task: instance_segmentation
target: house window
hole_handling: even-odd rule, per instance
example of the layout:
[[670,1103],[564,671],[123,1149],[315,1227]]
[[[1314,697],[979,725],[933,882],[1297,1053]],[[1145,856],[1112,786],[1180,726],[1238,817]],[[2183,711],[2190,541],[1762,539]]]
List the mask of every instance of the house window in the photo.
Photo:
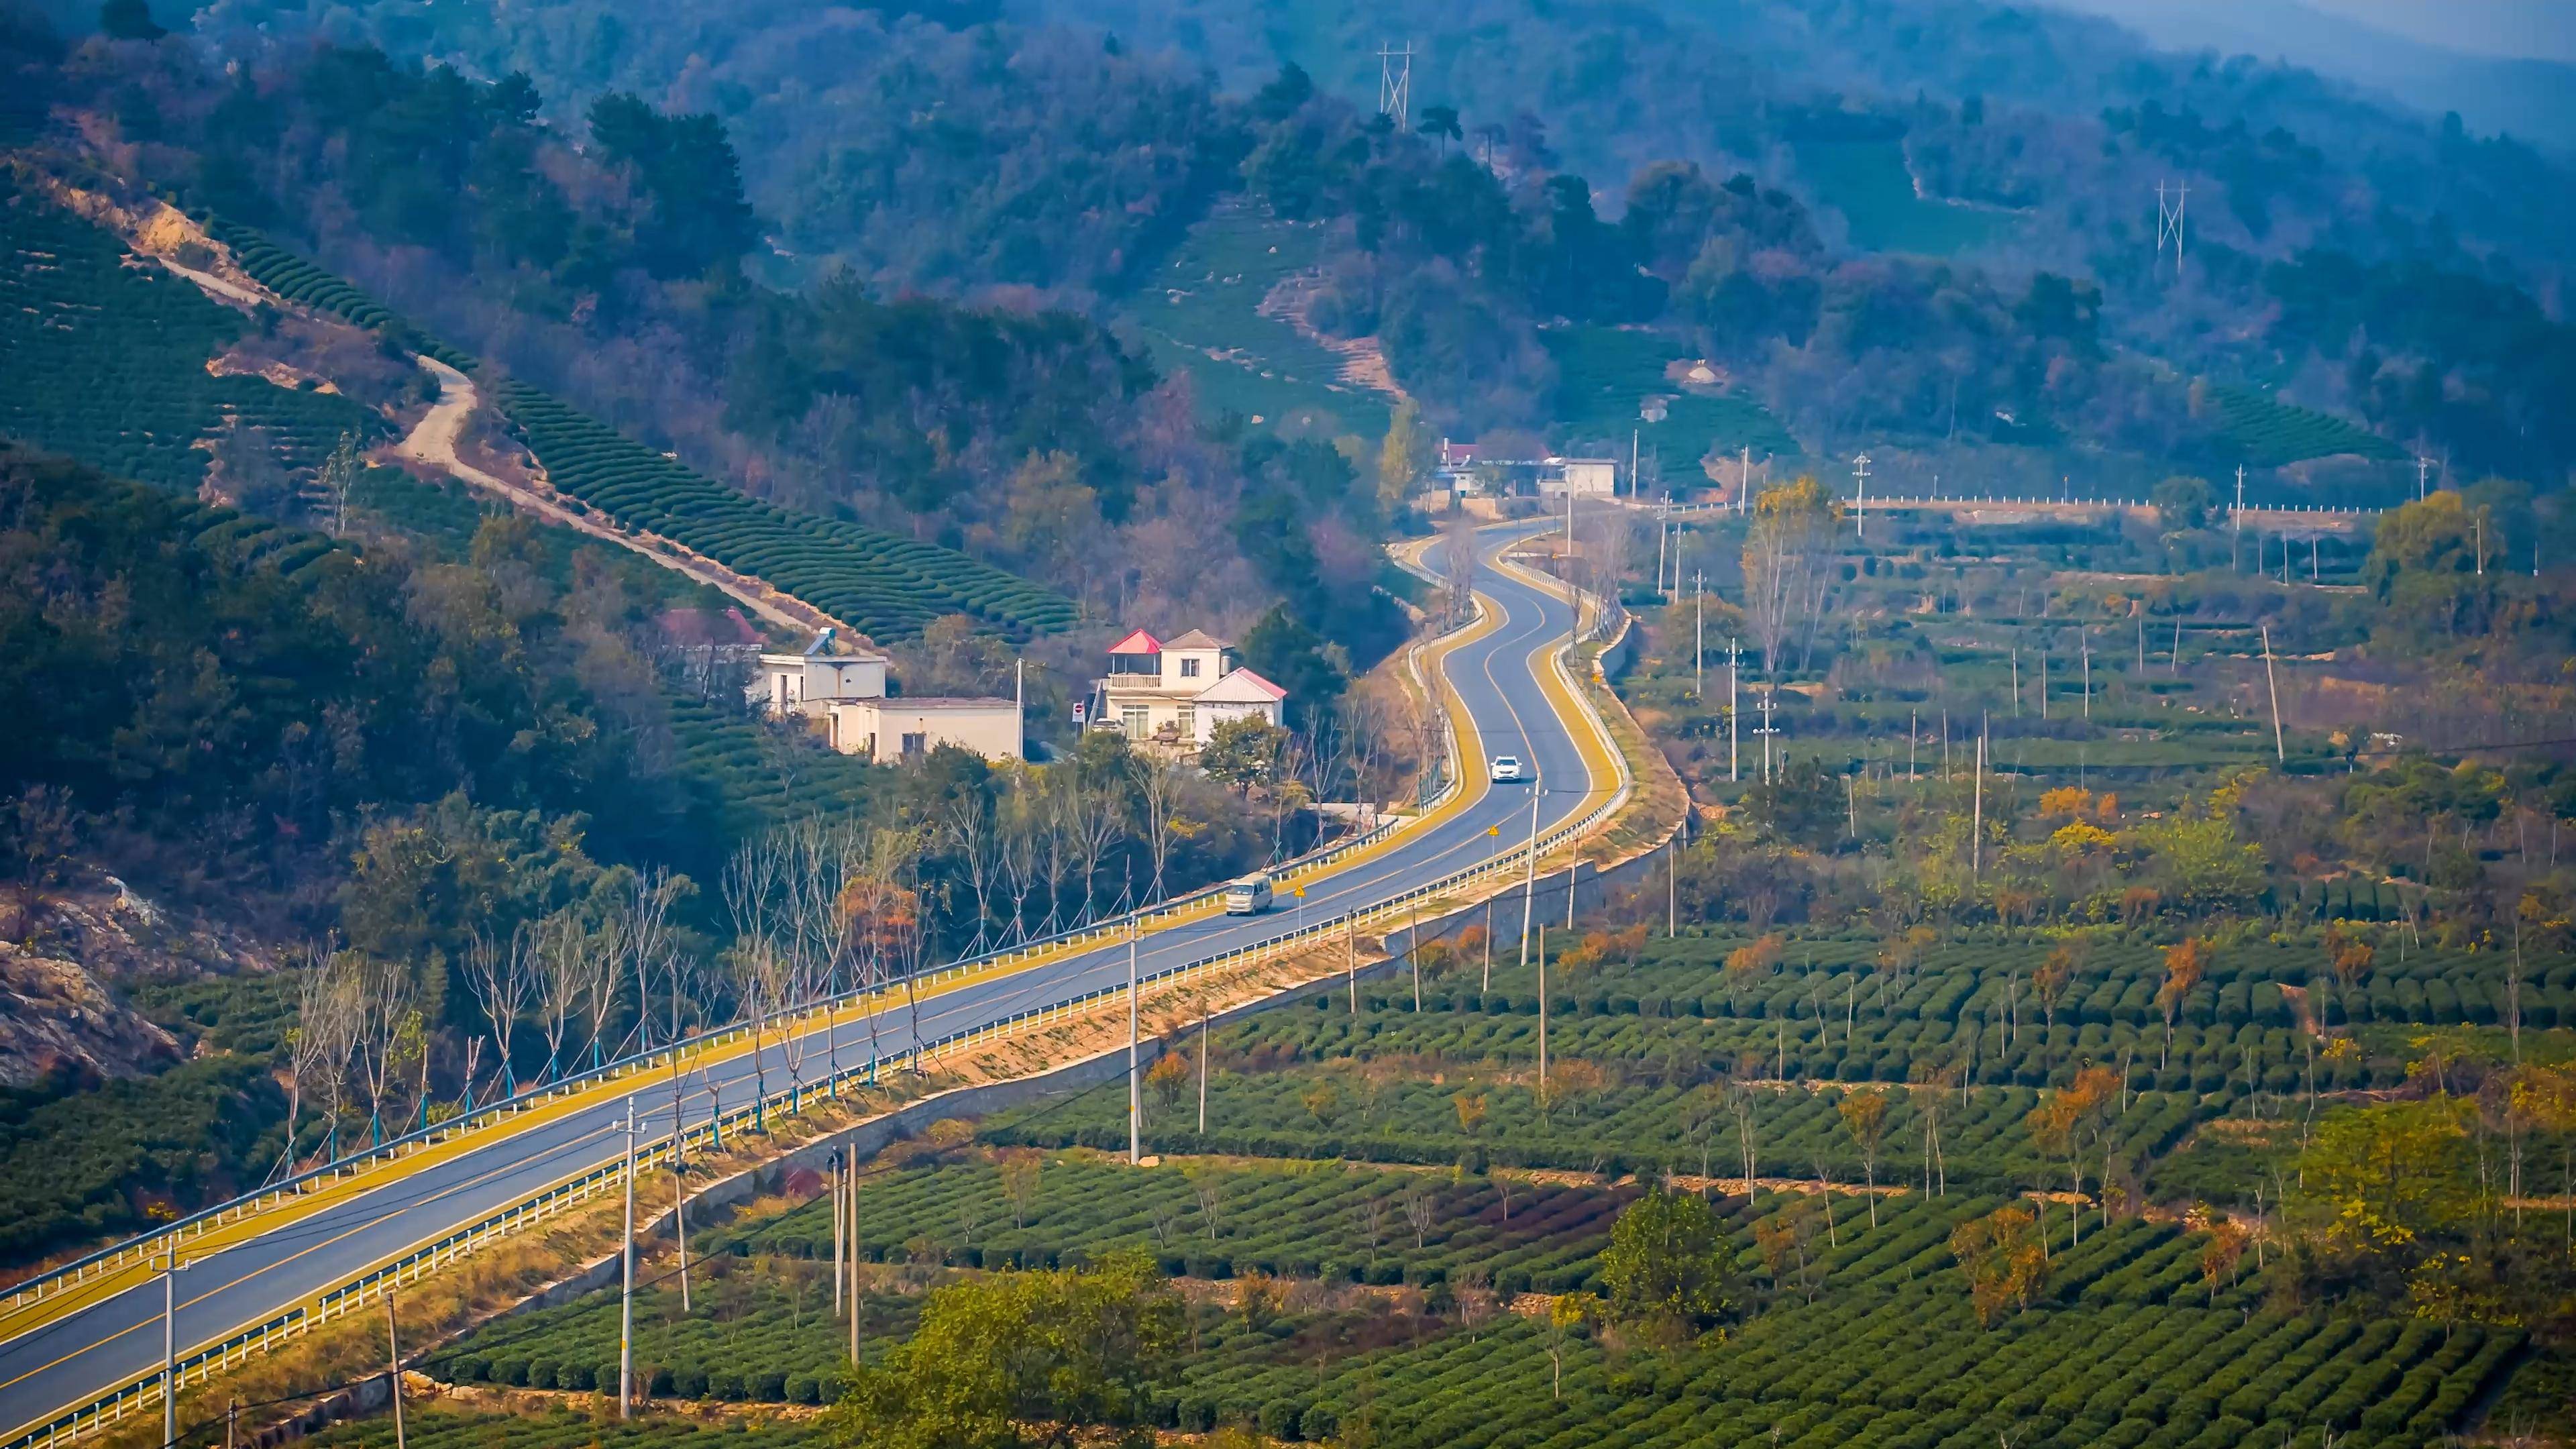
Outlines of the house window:
[[901,754],[908,758],[922,753],[926,747],[926,733],[910,732],[901,735]]
[[1177,715],[1178,735],[1185,740],[1195,740],[1195,707],[1188,705],[1178,707]]
[[1146,706],[1130,706],[1123,708],[1121,716],[1123,732],[1130,741],[1141,741],[1147,738],[1150,732],[1148,722],[1149,712]]
[[1200,676],[1202,660],[1195,658],[1185,658],[1180,661],[1180,675],[1185,678],[1195,678]]

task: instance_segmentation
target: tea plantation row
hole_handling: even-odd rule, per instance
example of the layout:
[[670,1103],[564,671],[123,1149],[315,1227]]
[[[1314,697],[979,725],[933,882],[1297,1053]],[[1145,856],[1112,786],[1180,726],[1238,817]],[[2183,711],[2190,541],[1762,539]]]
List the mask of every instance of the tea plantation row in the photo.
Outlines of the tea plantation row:
[[[1370,1079],[1343,1066],[1319,1066],[1286,1073],[1216,1074],[1209,1085],[1209,1132],[1197,1134],[1194,1111],[1146,1112],[1147,1145],[1161,1152],[1438,1164],[1469,1160],[1507,1167],[1615,1173],[1646,1168],[1739,1177],[1743,1155],[1736,1119],[1709,1095],[1676,1085],[1614,1084],[1559,1095],[1543,1106],[1532,1086],[1519,1081],[1433,1081],[1416,1077]],[[1936,1179],[1945,1174],[1951,1187],[1998,1191],[2067,1184],[2064,1161],[2041,1156],[2024,1122],[2040,1098],[2035,1089],[2014,1087],[1944,1093],[1939,1106]],[[1839,1115],[1840,1091],[1756,1086],[1747,1093],[1759,1175],[1856,1184],[1865,1176],[1861,1152]],[[1101,1088],[1039,1114],[1004,1113],[987,1121],[985,1140],[1006,1145],[1124,1149],[1127,1131],[1124,1088]],[[2132,1167],[2168,1147],[2215,1106],[2204,1107],[2187,1094],[2138,1093],[2108,1120],[2113,1155]],[[1926,1174],[1923,1114],[1910,1093],[1899,1091],[1890,1103],[1876,1175],[1880,1184],[1920,1183]],[[1472,1132],[1461,1121],[1459,1097],[1483,1108]],[[2087,1176],[2099,1175],[2099,1151],[2087,1149]]]
[[913,637],[932,619],[945,614],[969,614],[1018,635],[1069,628],[1078,616],[1072,603],[1059,594],[948,550],[854,524],[781,509],[720,484],[524,384],[509,381],[494,389],[495,398],[529,445],[558,491],[606,514],[622,528],[654,532],[742,573],[763,579],[880,640]]
[[131,257],[114,235],[38,196],[0,183],[0,354],[8,357],[9,385],[0,389],[0,431],[123,477],[193,494],[206,476],[209,453],[199,443],[229,427],[262,430],[290,470],[316,468],[345,433],[369,442],[388,430],[376,413],[334,393],[280,387],[256,375],[211,375],[205,366],[246,331],[244,318],[148,260]]

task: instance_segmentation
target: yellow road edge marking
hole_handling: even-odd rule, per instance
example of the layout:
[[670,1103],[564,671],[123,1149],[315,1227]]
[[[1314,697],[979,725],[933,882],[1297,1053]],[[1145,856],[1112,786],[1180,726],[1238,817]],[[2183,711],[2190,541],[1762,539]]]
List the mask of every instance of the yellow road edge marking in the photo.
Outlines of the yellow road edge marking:
[[[454,1138],[357,1171],[350,1177],[216,1226],[181,1245],[182,1258],[201,1258],[290,1227],[323,1211],[445,1162],[634,1093],[637,1073],[603,1082],[469,1130]],[[1423,662],[1434,669],[1461,740],[1461,787],[1433,809],[1403,821],[1384,838],[1329,863],[1305,867],[1279,876],[1285,882],[1310,881],[1368,863],[1471,807],[1491,789],[1480,773],[1470,784],[1465,764],[1481,741],[1447,673],[1436,666],[1457,650],[1499,631],[1503,614],[1493,601],[1480,595],[1484,605],[1475,622],[1421,644]],[[0,1343],[35,1332],[150,1279],[156,1273],[147,1257],[0,1316],[8,1331]],[[853,1001],[828,1012],[809,1012],[794,1022],[721,1047],[683,1049],[678,1075],[748,1057],[771,1038],[833,1028],[841,1011],[865,1011],[866,1003]],[[1067,942],[1030,957],[971,970],[918,993],[926,1001],[1058,962],[1111,944],[1115,937]],[[1221,911],[1220,898],[1160,918],[1145,934],[1151,935],[1203,920]],[[878,993],[878,1005],[891,1005],[900,995],[892,987]],[[671,1073],[667,1062],[649,1070],[664,1081]]]

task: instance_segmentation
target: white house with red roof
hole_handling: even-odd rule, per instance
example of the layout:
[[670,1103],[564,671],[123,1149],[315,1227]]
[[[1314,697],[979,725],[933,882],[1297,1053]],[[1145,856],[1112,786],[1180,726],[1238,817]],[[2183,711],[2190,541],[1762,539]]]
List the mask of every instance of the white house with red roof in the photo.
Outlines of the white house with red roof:
[[1236,718],[1259,717],[1274,725],[1282,723],[1286,690],[1239,664],[1233,645],[1194,629],[1167,642],[1140,628],[1110,647],[1106,673],[1096,683],[1088,722],[1095,728],[1119,728],[1131,742],[1157,745],[1189,755],[1208,742],[1216,725]]

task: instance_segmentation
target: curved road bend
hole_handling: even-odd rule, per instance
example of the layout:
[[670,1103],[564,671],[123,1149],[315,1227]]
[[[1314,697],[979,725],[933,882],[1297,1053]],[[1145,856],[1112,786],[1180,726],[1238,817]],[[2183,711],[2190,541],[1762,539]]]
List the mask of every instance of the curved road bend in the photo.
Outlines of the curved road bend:
[[[426,1165],[420,1171],[194,1261],[178,1275],[176,1340],[182,1356],[552,1184],[623,1155],[622,1105],[603,1103]],[[1476,584],[1501,619],[1494,631],[1449,653],[1447,670],[1486,755],[1515,754],[1540,775],[1539,833],[1607,798],[1616,781],[1591,779],[1567,723],[1551,711],[1535,677],[1569,630],[1568,604],[1491,567],[1500,536],[1487,534]],[[157,1281],[148,1281],[0,1344],[0,1442],[159,1367],[162,1295]],[[1482,760],[1467,760],[1469,804],[1418,835],[1308,881],[1304,908],[1320,918],[1377,902],[1530,838],[1530,785],[1487,786]],[[929,1040],[1126,981],[1126,949],[1115,944],[924,999],[919,1030]],[[1294,901],[1285,897],[1267,918],[1199,918],[1148,935],[1139,950],[1143,971],[1176,966],[1277,933],[1297,917]],[[742,1105],[753,1081],[753,1058],[747,1053],[711,1066],[716,1098],[704,1073],[685,1079],[681,1110],[691,1122],[704,1121],[712,1099]],[[666,1089],[638,1091],[639,1124],[645,1141],[669,1131],[672,1103]],[[906,1012],[881,1012],[875,1026],[878,1050],[891,1058],[913,1040]],[[865,1058],[870,1026],[856,1015],[836,1028],[845,1062]],[[781,1049],[771,1046],[766,1064],[772,1083],[786,1080]],[[828,1055],[819,1029],[805,1055],[809,1070]]]

